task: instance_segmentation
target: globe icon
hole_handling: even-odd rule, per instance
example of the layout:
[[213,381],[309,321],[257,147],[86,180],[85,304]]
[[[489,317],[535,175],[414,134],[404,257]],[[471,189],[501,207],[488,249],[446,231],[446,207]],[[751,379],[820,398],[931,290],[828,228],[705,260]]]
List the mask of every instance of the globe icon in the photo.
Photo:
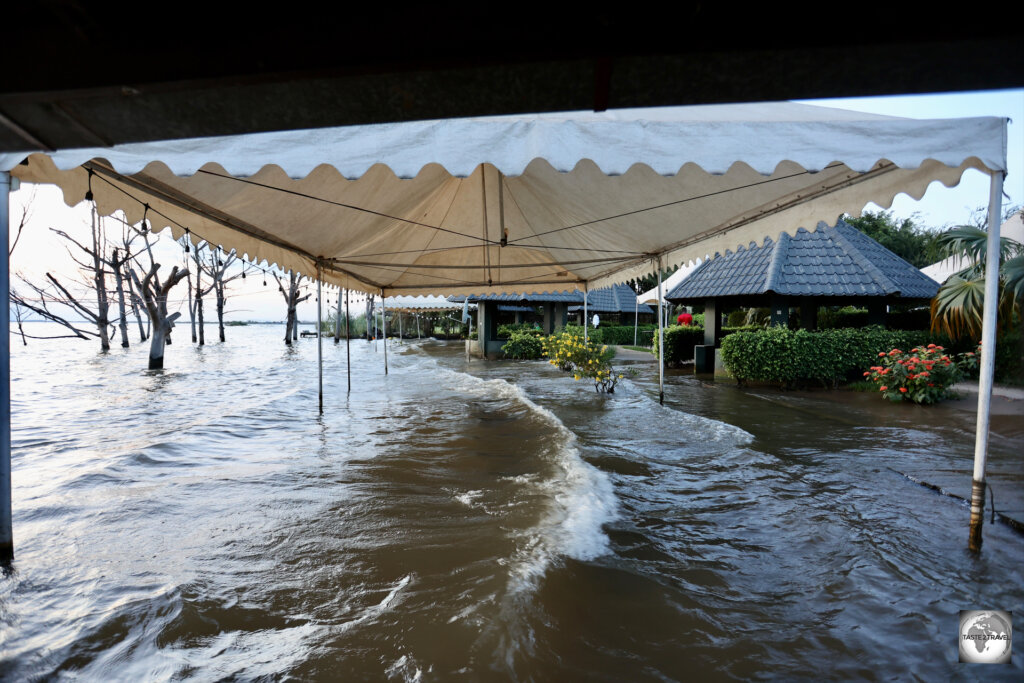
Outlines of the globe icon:
[[1011,650],[1012,627],[1008,613],[992,611],[966,611],[961,613],[959,639],[960,660],[964,662],[983,663],[997,663],[1009,661]]

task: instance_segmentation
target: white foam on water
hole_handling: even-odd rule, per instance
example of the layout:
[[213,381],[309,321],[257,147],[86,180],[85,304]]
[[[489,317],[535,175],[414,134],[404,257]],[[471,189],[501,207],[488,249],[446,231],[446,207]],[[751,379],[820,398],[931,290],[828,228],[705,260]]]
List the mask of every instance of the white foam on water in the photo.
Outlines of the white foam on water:
[[336,628],[341,631],[346,631],[356,626],[379,616],[389,609],[396,598],[403,589],[411,583],[412,579],[412,574],[405,576],[396,583],[385,597],[378,603],[367,607],[355,618],[346,622],[339,624]]
[[385,670],[385,674],[392,679],[399,679],[408,683],[415,683],[421,681],[423,672],[421,668],[417,666],[415,660],[406,655],[402,655]]
[[576,437],[553,412],[531,401],[519,387],[501,379],[487,380],[442,368],[442,373],[454,384],[453,388],[467,393],[504,399],[522,404],[551,427],[555,433],[550,451],[550,462],[556,469],[555,476],[527,484],[541,488],[550,503],[538,524],[525,534],[525,541],[511,562],[510,573],[512,592],[531,590],[553,562],[561,555],[586,562],[609,552],[609,539],[602,527],[618,517],[618,502],[610,477],[583,460],[575,445]]

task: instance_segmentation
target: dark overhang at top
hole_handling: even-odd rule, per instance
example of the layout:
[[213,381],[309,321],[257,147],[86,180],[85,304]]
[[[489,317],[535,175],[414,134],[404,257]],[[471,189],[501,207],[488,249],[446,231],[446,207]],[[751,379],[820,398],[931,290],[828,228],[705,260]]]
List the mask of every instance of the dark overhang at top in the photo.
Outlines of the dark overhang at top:
[[132,142],[357,124],[501,114],[1006,88],[1024,86],[1024,51],[1019,49],[1019,28],[1011,22],[956,19],[890,6],[876,16],[845,16],[846,24],[809,23],[798,10],[775,5],[741,10],[729,3],[676,3],[671,18],[645,12],[581,10],[571,21],[552,21],[550,6],[542,13],[523,5],[478,5],[470,9],[425,4],[354,10],[352,2],[333,5],[274,4],[271,12],[251,3],[182,2],[147,6],[79,0],[45,0],[4,7],[6,65],[0,73],[0,151],[103,146]]

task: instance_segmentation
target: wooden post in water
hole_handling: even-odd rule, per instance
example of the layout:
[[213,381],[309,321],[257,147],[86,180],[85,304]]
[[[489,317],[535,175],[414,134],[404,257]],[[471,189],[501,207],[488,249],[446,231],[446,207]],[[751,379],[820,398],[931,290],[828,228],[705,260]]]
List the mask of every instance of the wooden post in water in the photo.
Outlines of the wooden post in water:
[[979,375],[979,395],[977,413],[975,451],[972,485],[969,549],[976,552],[981,550],[986,484],[985,472],[987,457],[990,412],[996,345],[996,322],[998,302],[1001,202],[1003,187],[1003,173],[997,171],[991,175],[988,215],[988,226],[985,287],[983,314],[981,360]]
[[381,296],[382,312],[381,316],[382,322],[382,331],[384,351],[384,365],[385,375],[388,374],[387,349],[387,337],[386,314],[386,297],[383,289],[381,289]]
[[659,352],[659,403],[663,405],[664,401],[664,323],[662,293],[662,261],[660,255],[657,260],[658,278],[658,287],[657,291],[658,301],[658,324],[659,344],[658,348]]
[[322,266],[318,258],[317,267],[317,337],[318,381],[319,415],[323,415],[323,374],[322,351],[322,340],[323,336],[322,327],[322,309],[323,305],[322,296]]
[[345,292],[345,314],[346,318],[345,322],[346,338],[346,360],[347,376],[348,394],[351,390],[351,372],[350,349],[350,326],[349,297],[349,291],[346,287]]
[[[10,336],[9,259],[9,249],[4,249],[4,264],[0,273],[0,287],[4,294],[2,321],[0,325],[0,367],[0,384],[3,396],[0,400],[0,563],[9,563],[13,558],[12,499],[11,470],[10,357]],[[12,188],[12,179],[8,172],[0,170],[0,234],[5,245],[9,245],[9,195]]]

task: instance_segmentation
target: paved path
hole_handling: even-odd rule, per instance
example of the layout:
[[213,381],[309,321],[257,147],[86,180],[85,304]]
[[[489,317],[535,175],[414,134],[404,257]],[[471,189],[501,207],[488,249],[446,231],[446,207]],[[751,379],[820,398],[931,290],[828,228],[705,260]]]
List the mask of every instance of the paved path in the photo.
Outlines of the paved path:
[[646,351],[637,351],[618,345],[614,347],[616,351],[615,359],[622,361],[637,361],[656,362],[657,358],[653,353]]

